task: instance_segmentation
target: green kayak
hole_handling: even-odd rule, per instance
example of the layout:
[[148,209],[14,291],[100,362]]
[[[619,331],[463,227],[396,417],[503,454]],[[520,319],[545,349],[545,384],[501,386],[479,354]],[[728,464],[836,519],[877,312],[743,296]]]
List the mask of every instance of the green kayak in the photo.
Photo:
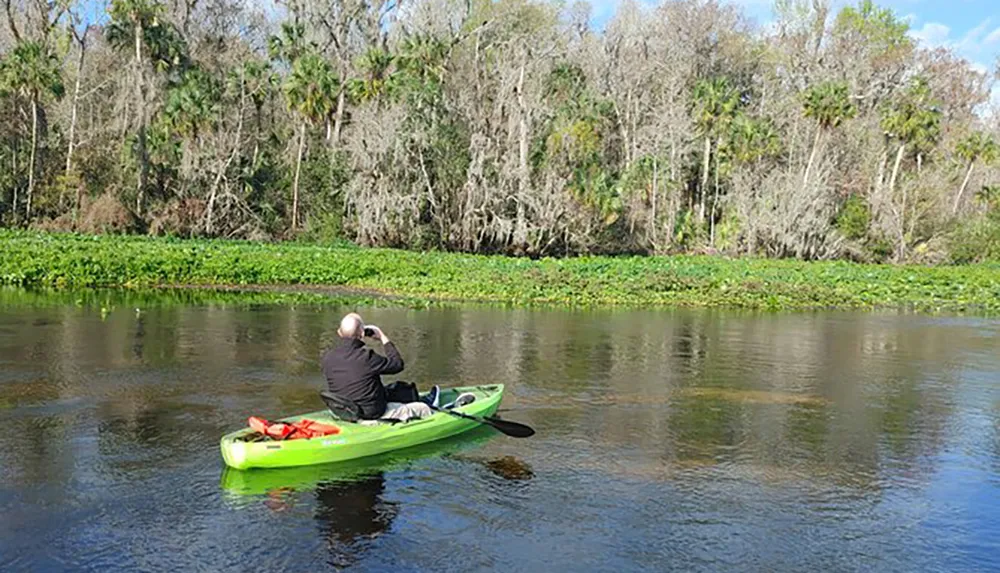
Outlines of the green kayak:
[[[248,427],[223,436],[220,445],[225,464],[235,469],[293,467],[347,461],[419,445],[452,436],[478,426],[477,422],[439,411],[426,418],[396,424],[378,423],[359,424],[341,420],[324,410],[278,420],[282,422],[294,422],[305,420],[337,426],[340,430],[338,434],[314,438],[279,441],[265,439]],[[454,411],[473,416],[488,416],[496,413],[505,387],[499,384],[441,389],[440,404],[449,404],[461,393],[475,394],[475,401]]]
[[461,434],[412,447],[358,459],[332,463],[284,468],[241,470],[225,467],[220,477],[220,484],[227,499],[237,501],[243,498],[263,495],[277,491],[310,491],[325,483],[349,483],[385,472],[395,471],[417,460],[426,460],[474,450],[497,437],[497,432],[485,425],[480,425]]

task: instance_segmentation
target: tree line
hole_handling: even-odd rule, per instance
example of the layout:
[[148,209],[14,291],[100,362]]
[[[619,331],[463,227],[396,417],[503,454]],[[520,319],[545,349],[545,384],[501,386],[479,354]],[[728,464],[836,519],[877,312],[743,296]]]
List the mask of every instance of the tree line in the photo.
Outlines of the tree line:
[[0,33],[0,222],[45,229],[256,239],[348,240],[367,245],[540,256],[591,253],[713,252],[780,257],[933,262],[1000,257],[1000,113],[989,100],[996,77],[944,48],[930,49],[913,41],[903,18],[867,0],[833,13],[826,0],[777,0],[774,23],[761,28],[733,6],[710,0],[666,0],[651,6],[627,0],[600,29],[594,26],[586,3],[566,5],[534,0],[292,0],[276,5],[228,0],[113,0],[102,6],[80,0],[4,0],[6,24]]

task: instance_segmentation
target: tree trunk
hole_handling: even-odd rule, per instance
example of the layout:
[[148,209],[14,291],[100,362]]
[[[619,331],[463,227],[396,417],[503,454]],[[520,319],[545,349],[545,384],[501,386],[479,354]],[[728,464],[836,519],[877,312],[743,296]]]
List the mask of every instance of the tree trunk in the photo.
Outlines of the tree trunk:
[[890,178],[889,186],[890,200],[893,193],[900,166],[904,153],[905,147],[905,143],[901,143],[898,149],[894,165]]
[[11,8],[12,4],[12,0],[6,0],[5,7],[7,17],[8,25],[15,43],[21,43],[21,36],[16,25]]
[[528,153],[529,149],[527,111],[524,99],[523,90],[525,71],[525,64],[521,64],[517,88],[517,98],[519,110],[519,169],[517,207],[517,211],[514,235],[515,247],[519,247],[525,244],[527,239],[527,224],[524,204],[528,191],[530,173],[528,165]]
[[671,145],[670,168],[669,181],[673,184],[676,180],[676,157],[677,153],[676,144],[676,140],[671,136]]
[[652,190],[651,213],[651,242],[654,252],[658,251],[657,242],[657,206],[658,184],[658,166],[656,157],[654,155],[653,160],[653,173]]
[[667,234],[664,243],[665,248],[669,248],[672,244],[676,222],[676,216],[679,207],[677,203],[683,201],[683,197],[675,197],[675,191],[677,188],[677,176],[676,163],[677,149],[676,140],[671,134],[671,150],[669,180],[668,197],[668,202],[667,206],[668,212],[668,219],[665,227]]
[[255,171],[257,166],[262,129],[262,111],[260,106],[257,106],[255,111],[256,131],[254,138],[254,147],[251,165],[252,171]]
[[631,134],[631,160],[634,161],[638,154],[637,136],[638,130],[639,105],[639,101],[635,101],[634,109],[630,115],[631,119],[631,126],[630,130]]
[[297,156],[296,167],[293,188],[293,200],[291,228],[293,232],[297,229],[298,211],[299,189],[300,173],[303,154],[305,145],[306,131],[306,123],[303,119],[300,130],[300,138]]
[[[904,190],[904,194],[902,202],[902,206],[898,215],[898,223],[899,245],[897,253],[897,261],[902,262],[905,252],[905,209],[906,195]],[[889,201],[891,202],[900,166],[905,150],[905,143],[901,143],[898,149],[892,173],[890,177],[889,188]]]
[[[717,203],[719,192],[719,156],[716,152],[715,157],[714,184],[714,191],[712,201],[712,208],[709,215],[710,229],[710,245],[714,250],[715,244],[715,237],[716,215]],[[716,139],[716,149],[718,150],[721,145],[721,136]]]
[[813,51],[811,64],[815,64],[819,62],[820,58],[820,52],[823,39],[825,35],[825,25],[829,9],[825,3],[819,2],[814,2],[813,5],[816,15],[813,21]]
[[813,166],[818,149],[822,132],[822,128],[818,125],[813,145],[803,177],[803,189],[807,186],[812,166]]
[[877,198],[881,198],[881,194],[884,183],[884,178],[887,159],[887,149],[883,149],[879,162],[874,192],[874,196]]
[[[11,213],[15,220],[18,218],[18,185],[16,179],[13,185],[12,196]],[[18,147],[15,141],[12,151],[11,158],[11,169],[13,174],[18,173]]]
[[704,153],[701,184],[700,189],[700,203],[698,219],[699,219],[699,224],[703,223],[705,214],[705,198],[707,194],[707,189],[709,165],[711,150],[711,141],[708,135],[706,135],[704,145]]
[[76,231],[79,214],[82,204],[82,199],[84,188],[83,181],[76,181],[75,204],[73,216],[73,229]]
[[137,22],[135,28],[135,55],[136,77],[136,111],[139,122],[137,142],[139,167],[137,179],[136,213],[141,217],[143,209],[144,192],[148,175],[148,161],[146,145],[146,115],[143,86],[142,45],[143,28]]
[[626,94],[625,111],[623,118],[619,110],[618,118],[622,139],[622,149],[624,157],[624,166],[626,170],[630,167],[632,158],[630,154],[631,147],[630,143],[629,130],[631,123],[630,117],[631,111],[631,90],[628,90]]
[[244,105],[241,97],[237,128],[232,152],[218,170],[211,189],[207,210],[206,234],[210,236],[214,233],[214,215],[215,205],[217,201],[217,192],[225,173],[234,159],[238,158],[241,147],[241,142],[244,119],[243,109]]
[[[130,109],[131,99],[125,98],[121,115],[119,118],[120,122],[120,128],[118,131],[118,139],[123,141],[126,137],[130,126]],[[90,124],[93,125],[93,116],[90,119]],[[91,115],[93,115],[93,106],[91,106]]]
[[975,159],[970,161],[970,162],[965,176],[961,186],[955,198],[953,205],[953,216],[956,215],[964,192],[970,180],[975,164]]
[[[85,46],[86,32],[85,30],[83,39],[80,43],[80,56],[77,63],[77,74],[75,82],[71,111],[71,121],[68,134],[68,139],[66,165],[65,171],[66,185],[69,182],[73,167],[72,161],[74,149],[74,141],[78,115],[78,107],[81,84],[81,79],[84,63],[86,50]],[[62,207],[65,184],[60,191],[60,207]],[[74,208],[74,212],[73,216],[75,222],[79,205],[78,203]]]
[[897,257],[899,262],[903,262],[906,254],[906,215],[907,201],[908,187],[904,185],[899,217],[899,245]]
[[26,197],[26,221],[30,221],[32,204],[33,192],[35,181],[35,168],[37,149],[38,113],[37,95],[33,94],[31,99],[32,121],[32,137],[29,164],[28,185]]
[[[338,95],[336,112],[333,131],[333,141],[335,145],[339,143],[342,126],[344,108],[345,106],[345,91],[342,87]],[[341,84],[343,87],[344,80],[342,77]]]

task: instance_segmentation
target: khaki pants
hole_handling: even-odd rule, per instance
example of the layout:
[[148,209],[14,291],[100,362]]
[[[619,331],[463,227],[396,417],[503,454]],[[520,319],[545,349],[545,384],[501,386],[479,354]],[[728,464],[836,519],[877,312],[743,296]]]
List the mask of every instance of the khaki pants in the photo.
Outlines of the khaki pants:
[[404,422],[415,418],[417,419],[427,417],[433,414],[433,410],[426,404],[422,402],[398,403],[400,402],[388,402],[385,413],[380,417],[383,419],[396,419]]

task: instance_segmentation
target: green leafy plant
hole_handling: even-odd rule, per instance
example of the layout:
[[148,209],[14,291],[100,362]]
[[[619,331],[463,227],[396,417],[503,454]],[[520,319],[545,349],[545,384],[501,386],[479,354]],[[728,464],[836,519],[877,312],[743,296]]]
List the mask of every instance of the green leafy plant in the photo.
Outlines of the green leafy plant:
[[[458,300],[522,304],[564,304],[586,306],[699,306],[762,309],[848,308],[906,307],[926,311],[975,309],[990,313],[1000,312],[1000,265],[933,267],[866,265],[842,262],[806,262],[789,260],[731,259],[703,256],[646,257],[589,257],[531,260],[503,257],[297,244],[268,244],[238,241],[213,241],[121,236],[96,236],[0,231],[0,284],[59,287],[118,287],[141,288],[170,285],[321,285],[373,290],[417,300]],[[993,245],[1000,245],[1000,234],[994,234]]]

